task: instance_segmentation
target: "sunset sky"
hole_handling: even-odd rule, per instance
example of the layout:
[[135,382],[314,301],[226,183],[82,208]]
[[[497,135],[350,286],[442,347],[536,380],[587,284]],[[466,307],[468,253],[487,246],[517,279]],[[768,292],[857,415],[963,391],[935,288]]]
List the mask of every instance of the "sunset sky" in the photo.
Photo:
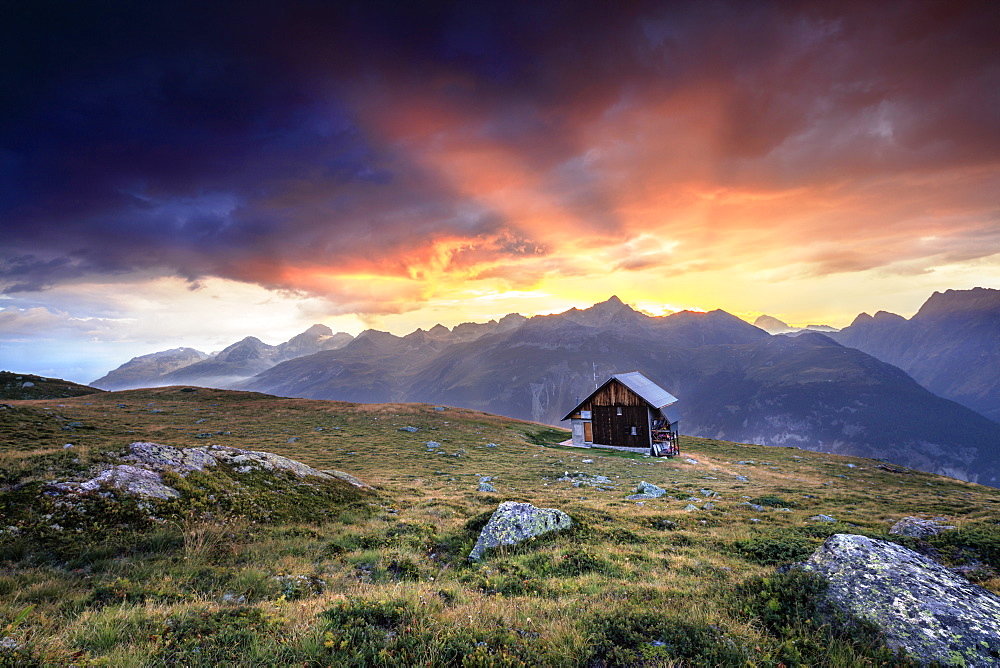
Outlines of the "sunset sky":
[[275,344],[318,322],[353,334],[371,326],[401,334],[420,327],[585,307],[613,295],[654,315],[685,308],[722,309],[749,319],[764,312],[795,324],[847,325],[860,311],[890,310],[909,317],[934,290],[1000,286],[1000,4],[994,1],[762,2],[319,2],[32,2],[7,6],[0,31],[0,368],[89,382],[135,355],[183,345],[210,352],[251,334]]

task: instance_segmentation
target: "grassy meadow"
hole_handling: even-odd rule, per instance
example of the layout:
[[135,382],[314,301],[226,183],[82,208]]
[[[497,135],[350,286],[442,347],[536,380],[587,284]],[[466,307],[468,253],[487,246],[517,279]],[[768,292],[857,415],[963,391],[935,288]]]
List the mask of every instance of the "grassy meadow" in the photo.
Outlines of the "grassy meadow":
[[[0,416],[0,665],[206,666],[213,665],[383,666],[628,666],[846,666],[908,665],[881,645],[875,631],[860,625],[831,625],[815,606],[821,583],[779,566],[803,559],[833,533],[859,533],[880,538],[902,516],[942,517],[959,528],[927,541],[891,538],[966,570],[970,579],[1000,594],[1000,491],[864,459],[682,436],[680,457],[666,459],[559,446],[567,431],[462,409],[414,404],[369,405],[277,398],[259,394],[173,387],[98,394],[57,400],[9,401]],[[42,481],[77,479],[136,440],[186,447],[214,444],[278,453],[320,469],[344,470],[372,486],[367,490],[341,485],[305,485],[291,491],[259,476],[247,480],[234,499],[214,483],[210,473],[169,480],[185,493],[181,500],[149,504],[95,494],[90,507],[73,515],[43,493]],[[573,528],[517,547],[495,550],[477,564],[466,559],[481,528],[499,503],[508,499],[562,509],[574,519]],[[640,502],[625,500],[643,480],[667,489],[667,496]],[[497,493],[476,491],[484,475]],[[822,513],[836,522],[812,520]]]

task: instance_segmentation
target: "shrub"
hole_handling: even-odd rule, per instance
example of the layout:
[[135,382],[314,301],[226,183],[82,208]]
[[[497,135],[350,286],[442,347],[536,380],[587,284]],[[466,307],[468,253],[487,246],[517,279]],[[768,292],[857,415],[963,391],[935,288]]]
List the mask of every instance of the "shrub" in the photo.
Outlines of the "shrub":
[[757,564],[766,565],[784,564],[801,561],[809,557],[819,545],[818,541],[800,536],[775,532],[752,537],[734,542],[733,547],[737,553],[745,559]]
[[273,644],[283,641],[285,620],[257,608],[250,607],[223,608],[217,611],[191,610],[167,619],[157,638],[161,647],[157,658],[160,662],[170,665],[210,665],[215,664],[242,665],[253,664],[254,658],[268,652]]
[[785,500],[775,495],[764,495],[752,499],[748,502],[763,506],[783,508],[793,508],[799,505],[797,502]]
[[981,524],[947,531],[928,538],[926,541],[943,552],[945,557],[957,563],[979,560],[989,567],[1000,568],[1000,526],[994,525]]
[[621,666],[644,665],[681,659],[694,665],[744,665],[748,657],[748,652],[723,636],[717,628],[660,613],[627,608],[618,610],[594,613],[585,620],[584,626],[592,638],[591,652],[586,663],[593,666]]

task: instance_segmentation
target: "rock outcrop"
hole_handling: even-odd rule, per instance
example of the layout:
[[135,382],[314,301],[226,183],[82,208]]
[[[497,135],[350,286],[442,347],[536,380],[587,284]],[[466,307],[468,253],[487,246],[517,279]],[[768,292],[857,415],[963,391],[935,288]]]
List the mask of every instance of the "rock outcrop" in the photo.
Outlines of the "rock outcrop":
[[130,445],[128,454],[121,457],[130,464],[122,465],[108,465],[87,481],[52,482],[48,488],[58,492],[82,492],[98,490],[102,486],[112,486],[139,497],[165,499],[179,497],[179,492],[164,483],[160,474],[169,470],[184,476],[194,471],[202,471],[220,464],[228,464],[238,475],[255,471],[284,472],[303,478],[310,476],[325,479],[341,479],[359,488],[368,486],[354,476],[338,471],[320,471],[295,460],[271,453],[216,445],[183,449],[149,442],[135,442]]
[[874,624],[882,632],[888,645],[921,663],[975,667],[1000,665],[1000,597],[955,574],[937,562],[893,543],[847,534],[838,534],[831,537],[802,565],[802,569],[819,574],[828,582],[827,601],[855,618]]
[[571,518],[561,510],[549,508],[538,508],[529,503],[505,502],[499,505],[487,524],[482,530],[474,547],[469,556],[469,560],[480,560],[485,549],[506,545],[513,545],[548,532],[569,528],[572,524]]

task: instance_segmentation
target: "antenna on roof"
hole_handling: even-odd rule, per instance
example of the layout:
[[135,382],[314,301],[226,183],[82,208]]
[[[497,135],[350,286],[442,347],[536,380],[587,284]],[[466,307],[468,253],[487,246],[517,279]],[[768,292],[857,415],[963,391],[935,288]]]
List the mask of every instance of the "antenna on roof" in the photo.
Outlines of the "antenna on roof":
[[595,390],[599,387],[598,382],[597,368],[597,364],[595,361],[593,364],[594,376],[594,380]]

